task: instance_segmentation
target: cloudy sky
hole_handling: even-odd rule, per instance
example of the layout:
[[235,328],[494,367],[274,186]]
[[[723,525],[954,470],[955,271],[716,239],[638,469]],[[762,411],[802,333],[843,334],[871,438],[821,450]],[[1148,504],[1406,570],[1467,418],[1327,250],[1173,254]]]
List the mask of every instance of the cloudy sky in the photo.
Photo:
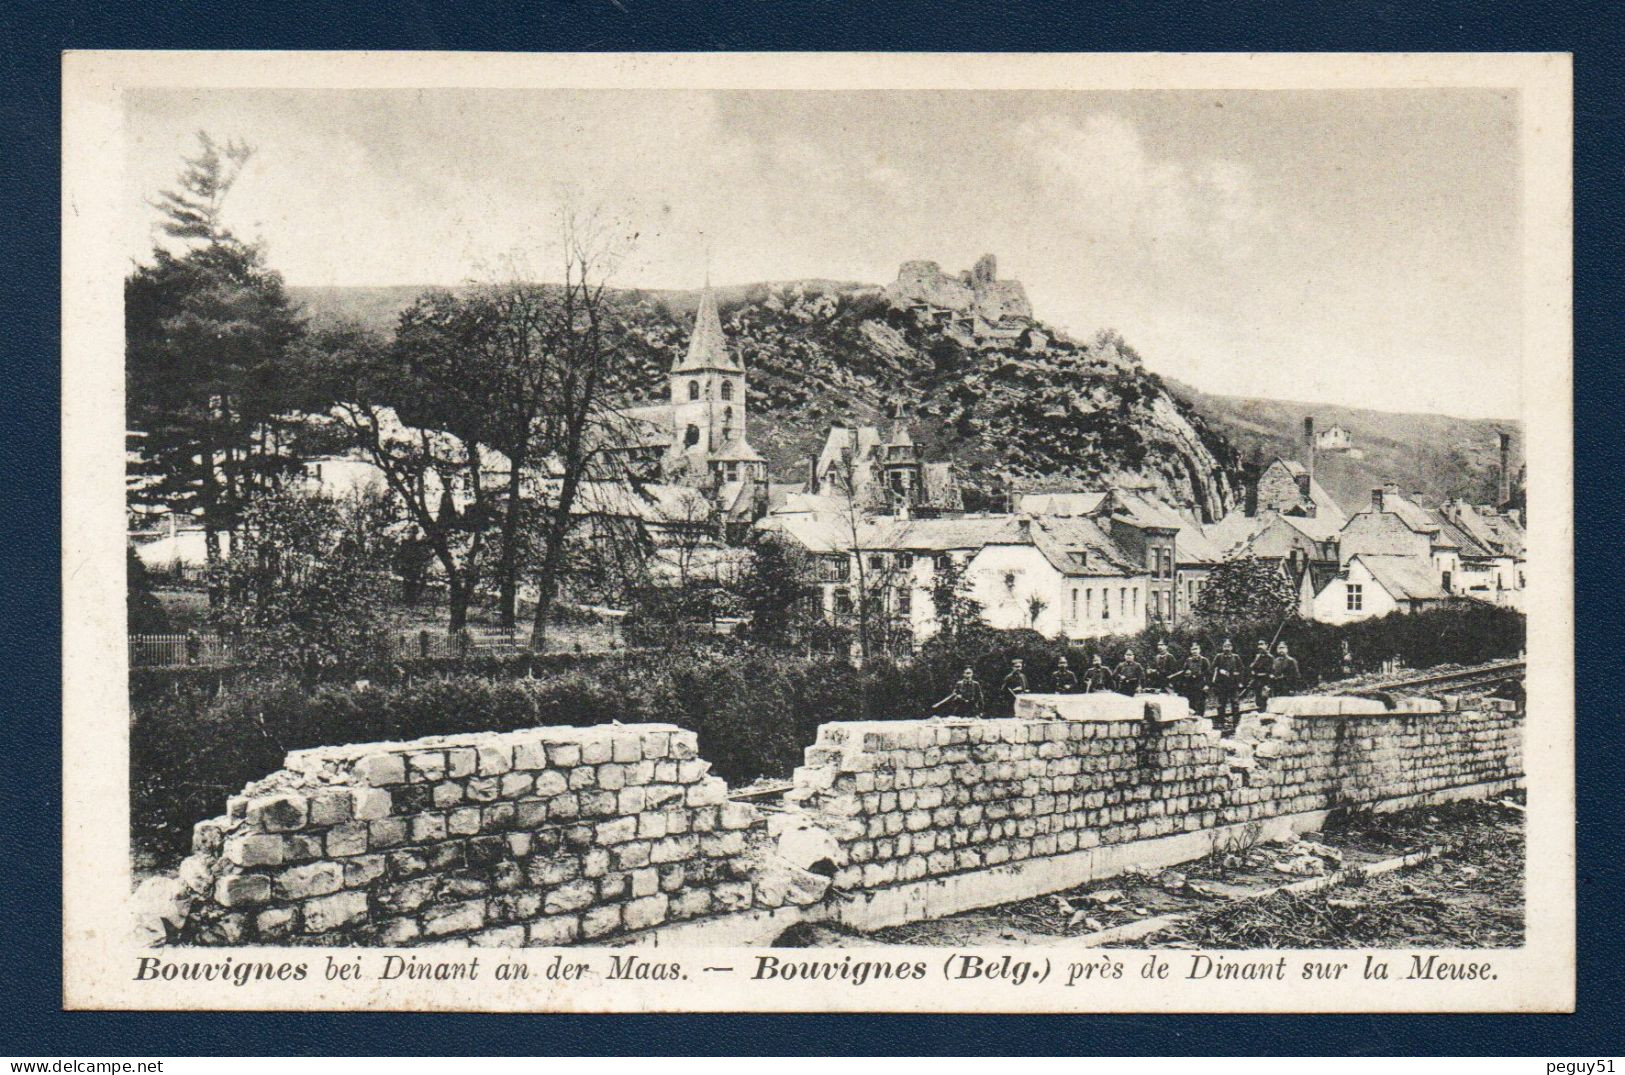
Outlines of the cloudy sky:
[[128,103],[129,256],[144,260],[157,234],[148,198],[171,182],[198,129],[249,141],[258,151],[227,205],[232,225],[267,242],[270,260],[292,284],[449,284],[472,278],[514,255],[543,267],[560,205],[598,206],[638,236],[615,281],[628,286],[691,287],[701,282],[707,254],[715,283],[819,277],[885,283],[904,259],[933,259],[954,271],[993,251],[1003,275],[1023,280],[1039,317],[1081,335],[1114,326],[1161,372],[1215,392],[1488,417],[1519,415],[1521,345],[1516,98],[1500,91],[1128,92],[210,91],[132,93]]

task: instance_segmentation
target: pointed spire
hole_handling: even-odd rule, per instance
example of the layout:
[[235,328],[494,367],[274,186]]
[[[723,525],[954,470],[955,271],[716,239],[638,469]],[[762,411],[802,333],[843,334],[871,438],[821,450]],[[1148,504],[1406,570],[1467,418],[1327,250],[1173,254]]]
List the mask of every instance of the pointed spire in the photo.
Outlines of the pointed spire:
[[708,282],[702,294],[686,356],[672,368],[674,373],[709,369],[736,371],[741,367],[728,351],[721,326],[714,293]]

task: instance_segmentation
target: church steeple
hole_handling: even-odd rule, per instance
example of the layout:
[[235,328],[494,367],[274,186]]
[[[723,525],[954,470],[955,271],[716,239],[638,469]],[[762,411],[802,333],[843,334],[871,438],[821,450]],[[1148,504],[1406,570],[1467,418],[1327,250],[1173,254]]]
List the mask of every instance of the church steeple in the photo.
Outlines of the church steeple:
[[741,371],[742,367],[728,350],[721,326],[714,292],[708,282],[703,291],[686,355],[672,366],[673,374],[704,370]]

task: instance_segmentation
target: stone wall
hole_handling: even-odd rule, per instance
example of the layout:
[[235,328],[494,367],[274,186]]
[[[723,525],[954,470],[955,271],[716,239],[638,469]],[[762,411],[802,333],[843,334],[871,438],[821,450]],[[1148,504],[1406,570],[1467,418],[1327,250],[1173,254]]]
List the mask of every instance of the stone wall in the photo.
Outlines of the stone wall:
[[[209,944],[274,943],[405,945],[433,942],[487,945],[557,945],[600,940],[685,919],[822,896],[825,879],[763,869],[759,834],[753,847],[746,835],[760,819],[752,806],[728,801],[726,786],[696,754],[695,733],[666,725],[553,728],[297,751],[286,758],[286,768],[230,798],[226,815],[196,825],[193,851],[162,898],[170,907],[149,928],[167,920],[174,939]],[[756,885],[758,875],[779,883]]]
[[861,929],[1056,891],[1133,865],[1169,864],[1200,856],[1225,840],[1316,828],[1334,807],[1388,808],[1500,791],[1522,778],[1521,717],[1510,703],[1411,701],[1394,710],[1377,700],[1323,696],[1276,699],[1223,741],[1177,697],[1104,695],[1025,695],[1014,719],[847,722],[823,725],[780,810],[729,802],[727,787],[696,754],[695,734],[667,724],[550,728],[297,751],[283,769],[231,798],[225,816],[199,823],[179,876],[148,881],[138,901],[149,940],[207,944],[562,945],[581,943],[768,943],[795,921],[838,920]]

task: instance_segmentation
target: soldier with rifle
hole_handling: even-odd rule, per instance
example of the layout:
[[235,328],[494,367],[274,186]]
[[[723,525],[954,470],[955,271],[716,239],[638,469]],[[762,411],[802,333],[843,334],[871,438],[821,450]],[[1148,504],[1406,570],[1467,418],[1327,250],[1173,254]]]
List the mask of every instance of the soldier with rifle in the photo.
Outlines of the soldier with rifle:
[[1134,651],[1128,650],[1114,672],[1116,688],[1120,693],[1134,695],[1141,692],[1145,678],[1145,669],[1136,659]]
[[1221,735],[1233,734],[1240,721],[1239,698],[1246,669],[1241,657],[1235,653],[1231,640],[1225,639],[1222,644],[1221,651],[1214,660],[1212,684],[1217,698],[1216,722]]
[[1270,694],[1270,680],[1273,664],[1267,642],[1260,637],[1257,646],[1257,650],[1248,669],[1249,675],[1248,686],[1254,693],[1254,698],[1258,711],[1266,711]]
[[1173,689],[1173,682],[1180,669],[1180,662],[1170,651],[1166,642],[1158,642],[1157,651],[1150,662],[1149,689],[1155,693],[1170,693]]
[[1278,644],[1275,657],[1272,663],[1270,679],[1272,696],[1280,696],[1290,693],[1298,687],[1300,680],[1300,672],[1298,663],[1289,653],[1287,645],[1284,641]]
[[1110,690],[1112,685],[1110,671],[1103,665],[1101,656],[1097,653],[1092,656],[1091,664],[1086,670],[1084,679],[1086,693],[1093,693]]
[[981,686],[975,677],[973,668],[967,666],[949,695],[934,705],[933,710],[949,707],[948,715],[970,717],[982,717],[984,709],[984,698]]
[[1028,691],[1028,682],[1024,670],[1024,661],[1018,658],[1012,660],[1011,669],[1003,681],[1002,690],[1008,698],[1013,711],[1015,700]]
[[1054,680],[1053,688],[1055,693],[1067,694],[1077,692],[1079,682],[1077,675],[1070,669],[1067,658],[1063,655],[1058,660]]
[[1193,715],[1200,716],[1205,713],[1206,696],[1207,688],[1212,676],[1211,663],[1202,655],[1200,645],[1193,642],[1186,664],[1172,678],[1180,684],[1182,693],[1188,702]]

